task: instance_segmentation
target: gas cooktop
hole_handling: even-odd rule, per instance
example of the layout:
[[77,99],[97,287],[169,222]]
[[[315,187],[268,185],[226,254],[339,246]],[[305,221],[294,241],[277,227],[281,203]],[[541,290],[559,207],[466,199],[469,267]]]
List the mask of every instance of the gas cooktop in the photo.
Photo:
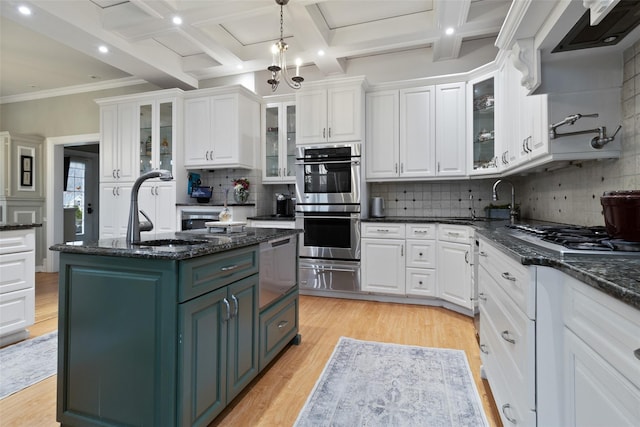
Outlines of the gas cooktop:
[[566,225],[534,225],[520,224],[514,225],[510,224],[506,226],[512,230],[510,234],[514,237],[532,244],[554,251],[560,255],[571,254],[619,255],[627,255],[640,256],[640,242],[633,242],[610,238],[604,226],[586,227]]

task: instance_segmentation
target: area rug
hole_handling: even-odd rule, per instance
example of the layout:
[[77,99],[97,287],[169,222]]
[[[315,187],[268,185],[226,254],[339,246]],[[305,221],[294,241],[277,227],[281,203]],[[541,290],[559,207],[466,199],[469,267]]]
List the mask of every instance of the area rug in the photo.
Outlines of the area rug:
[[426,426],[489,426],[464,351],[392,344],[357,340],[342,336],[295,423],[296,427],[319,426],[397,426],[401,427]]
[[53,375],[57,373],[57,343],[58,333],[56,331],[51,333],[17,343],[0,349],[0,399],[4,398]]

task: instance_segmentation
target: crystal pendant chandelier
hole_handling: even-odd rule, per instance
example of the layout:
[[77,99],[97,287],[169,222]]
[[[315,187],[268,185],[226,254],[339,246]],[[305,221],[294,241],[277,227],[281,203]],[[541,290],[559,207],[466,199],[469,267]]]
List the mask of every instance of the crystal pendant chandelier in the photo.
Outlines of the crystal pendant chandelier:
[[283,6],[287,4],[290,0],[275,0],[276,3],[280,5],[280,40],[272,46],[272,65],[267,68],[271,73],[271,78],[267,80],[267,84],[271,84],[272,90],[275,92],[280,82],[281,76],[290,88],[294,89],[300,89],[304,78],[299,75],[299,69],[302,61],[298,58],[296,61],[296,75],[290,78],[286,65],[286,52],[289,46],[284,42],[283,33]]

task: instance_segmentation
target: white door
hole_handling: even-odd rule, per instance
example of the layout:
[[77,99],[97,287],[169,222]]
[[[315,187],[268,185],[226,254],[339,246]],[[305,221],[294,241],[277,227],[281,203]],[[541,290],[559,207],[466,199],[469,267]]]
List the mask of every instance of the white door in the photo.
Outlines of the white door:
[[471,267],[469,262],[470,250],[470,246],[466,244],[447,242],[438,242],[437,264],[438,284],[440,297],[446,300],[466,308],[472,308],[472,303],[471,298],[472,294]]
[[466,142],[465,83],[436,85],[436,106],[437,110],[435,114],[436,120],[436,157],[437,161],[436,172],[437,176],[461,176],[466,175],[466,157],[467,147]]
[[362,248],[361,252],[362,266],[362,283],[361,287],[363,291],[378,293],[394,294],[405,295],[405,262],[404,249],[405,241],[398,239],[371,239],[367,238],[362,240]]
[[328,126],[327,135],[328,142],[335,142],[358,141],[362,139],[362,91],[359,85],[358,87],[336,88],[327,89],[327,122]]
[[184,162],[185,166],[206,164],[210,162],[211,138],[211,120],[210,97],[203,97],[205,98],[189,99],[184,102],[184,109],[185,113],[184,120]]
[[238,136],[238,94],[215,96],[211,98],[211,138],[213,142],[212,153],[213,164],[224,164],[237,163],[239,159],[238,151],[240,142]]
[[327,138],[327,90],[319,89],[296,93],[296,104],[297,108],[296,115],[296,120],[297,144],[305,144],[321,142],[325,142]]

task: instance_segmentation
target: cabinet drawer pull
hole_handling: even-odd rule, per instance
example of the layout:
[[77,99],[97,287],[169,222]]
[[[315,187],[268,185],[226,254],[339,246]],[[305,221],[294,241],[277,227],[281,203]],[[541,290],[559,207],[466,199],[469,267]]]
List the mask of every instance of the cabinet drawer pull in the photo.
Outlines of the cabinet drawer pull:
[[378,229],[375,231],[380,232],[388,233],[390,230],[388,229]]
[[415,230],[413,231],[417,234],[424,234],[428,233],[428,230]]
[[401,257],[404,256],[404,245],[401,245],[401,251],[400,255]]
[[508,272],[504,272],[500,275],[507,280],[514,282],[516,281],[516,278],[513,276]]
[[509,416],[506,412],[506,410],[511,408],[510,404],[507,403],[502,406],[502,412],[506,419],[510,422],[514,424],[518,423],[517,422],[516,419]]
[[235,295],[233,295],[232,293],[231,298],[234,304],[233,315],[232,313],[231,317],[237,317],[239,309],[239,302]]
[[280,321],[277,325],[277,328],[280,329],[284,328],[287,324],[288,326],[289,321],[283,320],[284,321]]
[[480,351],[485,354],[489,354],[489,350],[488,352],[487,347],[485,344],[481,344],[480,347]]
[[482,300],[483,301],[487,301],[487,298],[485,293],[481,292],[478,295],[478,299]]
[[469,263],[469,251],[465,251],[465,261],[468,265]]
[[508,330],[504,330],[503,332],[502,330],[501,336],[504,340],[512,344],[516,344],[516,341],[512,338],[510,338],[510,334]]
[[238,268],[240,266],[236,264],[237,265],[234,265],[223,267],[219,270],[224,271],[230,271]]
[[227,321],[230,320],[231,316],[230,306],[229,302],[225,296],[222,301],[225,306],[226,310],[226,314],[224,318],[223,317],[223,321]]
[[448,232],[447,234],[452,237],[459,237],[460,235],[460,233],[456,232]]
[[640,360],[640,348],[639,348],[635,350],[634,353],[635,357]]

